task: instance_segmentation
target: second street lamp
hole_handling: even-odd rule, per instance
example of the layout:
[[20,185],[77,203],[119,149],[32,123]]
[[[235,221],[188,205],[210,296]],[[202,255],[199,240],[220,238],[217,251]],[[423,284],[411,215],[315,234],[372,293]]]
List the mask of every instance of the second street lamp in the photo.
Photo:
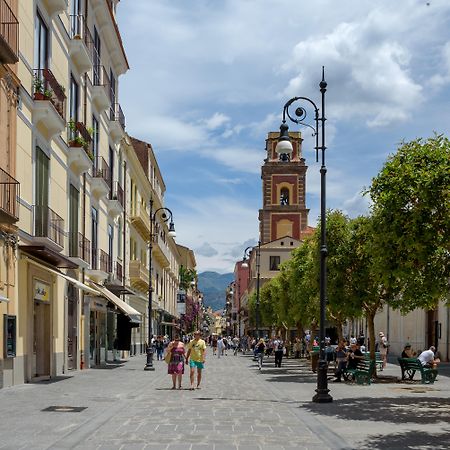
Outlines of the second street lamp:
[[248,260],[253,250],[256,249],[256,267],[257,271],[256,292],[256,314],[255,321],[256,329],[255,331],[257,340],[260,336],[259,330],[260,322],[260,255],[261,241],[258,241],[258,245],[255,247],[247,247],[244,251],[244,255],[243,260],[242,267],[248,267],[247,258]]
[[167,223],[170,219],[168,235],[172,237],[176,236],[172,213],[170,209],[163,207],[158,208],[153,213],[153,198],[151,198],[149,203],[150,211],[149,209],[150,227],[149,252],[149,275],[148,298],[148,332],[147,355],[147,361],[144,370],[152,371],[155,370],[153,363],[153,348],[151,340],[152,340],[152,300],[153,296],[152,273],[152,259],[153,241],[157,236],[157,232],[153,232],[156,228],[156,219],[158,214],[162,222]]
[[[320,249],[320,345],[316,394],[312,397],[314,402],[323,403],[332,402],[333,399],[329,393],[327,377],[327,362],[325,359],[325,331],[327,288],[326,261],[327,253],[326,230],[326,175],[327,169],[325,163],[325,152],[326,148],[325,143],[325,95],[327,84],[324,78],[324,68],[322,68],[322,79],[319,84],[321,95],[321,109],[319,118],[319,109],[313,101],[306,97],[295,97],[290,99],[283,107],[283,119],[280,128],[280,137],[276,147],[276,150],[279,155],[281,160],[288,160],[293,150],[289,135],[289,128],[286,122],[286,116],[293,122],[297,124],[309,127],[314,131],[313,135],[316,139],[316,159],[318,162],[318,152],[321,151],[321,165],[320,172],[321,176],[320,217],[321,230]],[[295,109],[295,117],[291,117],[289,109],[292,104],[298,102],[302,102],[308,104],[313,107],[315,114],[315,127],[305,122],[307,114],[306,109],[300,106]],[[321,132],[321,145],[319,145],[319,131]],[[321,129],[319,130],[319,121],[321,124]]]

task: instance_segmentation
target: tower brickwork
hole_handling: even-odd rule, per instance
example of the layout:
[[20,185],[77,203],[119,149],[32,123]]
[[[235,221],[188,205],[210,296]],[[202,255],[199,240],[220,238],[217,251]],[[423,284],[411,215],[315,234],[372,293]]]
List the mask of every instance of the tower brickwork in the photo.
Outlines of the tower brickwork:
[[263,205],[259,211],[260,237],[261,243],[264,244],[285,236],[300,240],[308,230],[308,215],[309,211],[306,207],[305,199],[306,191],[306,175],[307,167],[302,156],[302,140],[300,132],[288,132],[294,149],[289,159],[278,154],[275,149],[278,141],[279,132],[269,132],[266,142],[267,156],[261,170]]

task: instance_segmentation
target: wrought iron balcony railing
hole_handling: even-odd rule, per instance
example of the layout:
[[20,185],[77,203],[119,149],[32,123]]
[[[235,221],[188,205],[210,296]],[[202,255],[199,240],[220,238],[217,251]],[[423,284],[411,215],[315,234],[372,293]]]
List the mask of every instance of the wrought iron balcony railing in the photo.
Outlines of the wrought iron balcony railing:
[[93,177],[96,178],[102,178],[107,184],[109,187],[111,184],[111,178],[110,169],[104,158],[100,156],[97,156],[94,160],[93,173]]
[[33,206],[34,218],[34,235],[37,237],[46,237],[61,247],[64,247],[64,239],[65,235],[64,224],[64,220],[55,212],[47,206],[35,205]]
[[0,0],[0,63],[13,64],[18,62],[18,50],[19,28],[19,24],[17,19],[6,0]]
[[124,204],[124,193],[123,189],[120,185],[119,182],[115,181],[113,185],[112,189],[110,192],[110,200],[117,200],[123,208]]
[[50,69],[35,69],[34,73],[33,90],[34,100],[46,100],[51,102],[63,120],[65,120],[65,108],[66,98],[64,89],[57,81]]
[[94,270],[99,270],[107,273],[111,273],[112,269],[111,261],[109,256],[106,252],[101,249],[95,248],[91,248],[92,257],[91,268]]
[[110,108],[110,118],[109,116],[110,121],[117,121],[121,126],[124,131],[125,129],[125,117],[123,112],[119,103],[113,103]]
[[90,257],[91,243],[82,233],[78,232],[74,232],[69,234],[69,256],[72,257],[79,258],[86,262],[86,263],[90,264]]
[[10,222],[15,222],[19,219],[18,214],[19,213],[18,209],[18,199],[20,195],[20,183],[16,180],[4,170],[0,168],[0,222],[3,216],[7,216]]

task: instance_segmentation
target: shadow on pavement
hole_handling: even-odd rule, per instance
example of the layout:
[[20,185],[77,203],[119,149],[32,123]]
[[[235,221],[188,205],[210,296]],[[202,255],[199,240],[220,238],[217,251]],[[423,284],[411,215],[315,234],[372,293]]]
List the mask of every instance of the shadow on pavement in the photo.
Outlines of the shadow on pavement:
[[73,376],[57,376],[50,379],[44,380],[34,381],[30,381],[30,384],[51,384],[67,380],[73,378]]
[[370,443],[360,443],[358,448],[363,449],[388,449],[392,450],[426,448],[431,448],[436,450],[447,449],[450,447],[450,432],[439,434],[434,433],[430,434],[423,431],[410,431],[405,433],[393,435],[370,435]]
[[323,404],[313,403],[305,403],[301,407],[314,413],[327,416],[334,416],[340,419],[349,420],[362,420],[403,423],[433,424],[440,421],[450,423],[450,399],[442,398],[416,397],[382,398],[362,397],[356,398],[336,400],[332,403]]

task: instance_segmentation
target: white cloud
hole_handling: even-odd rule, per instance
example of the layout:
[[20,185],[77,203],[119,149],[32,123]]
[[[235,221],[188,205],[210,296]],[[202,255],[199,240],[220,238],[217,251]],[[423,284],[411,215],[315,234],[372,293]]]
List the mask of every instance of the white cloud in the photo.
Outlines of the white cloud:
[[213,116],[208,119],[205,120],[205,124],[208,130],[214,130],[221,127],[225,124],[230,121],[230,118],[224,114],[215,112]]
[[219,252],[208,243],[204,242],[201,246],[196,248],[195,251],[197,256],[198,255],[208,257],[216,256]]

